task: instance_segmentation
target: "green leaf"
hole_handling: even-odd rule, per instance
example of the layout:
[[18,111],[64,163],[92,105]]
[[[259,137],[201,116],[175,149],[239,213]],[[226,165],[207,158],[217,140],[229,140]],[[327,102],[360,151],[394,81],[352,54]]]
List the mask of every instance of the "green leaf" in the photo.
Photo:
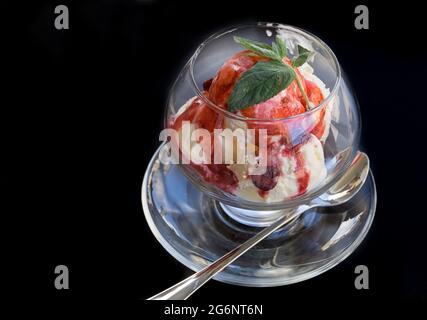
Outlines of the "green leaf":
[[260,56],[270,58],[274,60],[280,60],[280,56],[274,51],[270,45],[260,42],[243,38],[241,37],[234,36],[234,41],[239,44],[243,47],[249,50],[250,50]]
[[304,64],[313,54],[314,53],[310,51],[299,45],[298,46],[298,56],[292,60],[292,63],[294,67],[298,67]]
[[229,111],[233,112],[265,101],[271,98],[289,86],[296,77],[295,71],[289,66],[278,61],[260,61],[250,69],[244,72],[234,87],[231,95],[228,101]]
[[273,41],[272,45],[272,49],[279,58],[280,56],[280,61],[282,57],[280,50],[280,49],[275,41],[274,43]]
[[277,35],[276,38],[276,42],[278,47],[279,53],[282,58],[287,56],[287,51],[286,44],[284,40],[284,39]]
[[274,42],[270,45],[273,47],[273,50],[280,59],[277,59],[277,61],[282,61],[283,57],[281,51],[281,50],[277,44],[278,43]]

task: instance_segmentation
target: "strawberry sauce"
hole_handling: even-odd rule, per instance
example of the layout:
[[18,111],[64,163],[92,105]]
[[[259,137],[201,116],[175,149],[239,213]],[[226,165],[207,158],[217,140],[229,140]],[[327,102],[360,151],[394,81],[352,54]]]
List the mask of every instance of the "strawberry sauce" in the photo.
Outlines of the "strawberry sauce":
[[[295,174],[298,182],[298,195],[304,193],[309,186],[310,174],[306,168],[300,148],[312,134],[320,139],[326,130],[324,121],[326,108],[324,107],[305,117],[297,118],[291,121],[262,122],[258,121],[246,121],[247,128],[257,129],[267,129],[268,137],[268,155],[266,172],[261,175],[249,176],[253,183],[258,189],[260,196],[264,197],[276,186],[278,178],[285,173],[281,172],[280,156],[293,157],[296,162]],[[204,90],[203,94],[211,101],[221,108],[226,110],[228,106],[227,102],[236,82],[245,71],[249,69],[259,61],[264,61],[269,59],[251,55],[246,51],[241,51],[225,62],[213,79],[209,79],[203,84]],[[287,118],[306,112],[308,107],[295,80],[287,88],[268,100],[239,111],[240,115],[246,117],[267,120]],[[198,96],[191,103],[186,110],[173,121],[171,127],[177,130],[181,128],[183,121],[190,121],[197,128],[203,128],[213,133],[214,129],[224,128],[224,116],[206,103]],[[227,192],[233,193],[238,187],[239,181],[235,174],[224,164],[190,164],[199,173],[204,180]],[[296,69],[298,75],[311,103],[316,106],[324,99],[323,95],[320,89],[315,83],[305,79],[301,73]],[[212,163],[214,154],[213,149],[214,144],[212,139],[211,147]],[[307,123],[311,124],[306,131]],[[293,137],[298,136],[298,141]],[[281,137],[278,142],[277,136]]]

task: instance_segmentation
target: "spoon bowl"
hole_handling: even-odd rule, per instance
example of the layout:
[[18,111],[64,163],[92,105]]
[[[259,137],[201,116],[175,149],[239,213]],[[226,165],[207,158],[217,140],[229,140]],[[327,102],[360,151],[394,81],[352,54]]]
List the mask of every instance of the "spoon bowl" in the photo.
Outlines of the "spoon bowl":
[[349,201],[360,189],[363,185],[369,173],[370,164],[368,156],[364,153],[358,151],[351,165],[341,178],[328,190],[317,198],[312,201],[312,204],[316,204],[318,206],[322,206],[327,207],[342,204]]

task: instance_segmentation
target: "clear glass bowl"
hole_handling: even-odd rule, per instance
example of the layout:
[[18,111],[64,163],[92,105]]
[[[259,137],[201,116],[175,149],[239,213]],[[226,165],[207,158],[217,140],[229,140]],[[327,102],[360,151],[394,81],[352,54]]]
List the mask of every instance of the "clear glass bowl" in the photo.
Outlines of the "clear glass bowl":
[[[285,136],[287,149],[297,148],[315,135],[322,150],[325,174],[316,186],[291,197],[284,197],[277,201],[253,201],[226,187],[226,179],[210,182],[192,165],[166,163],[171,150],[165,142],[159,147],[149,164],[143,180],[141,197],[145,216],[151,230],[157,239],[172,256],[194,271],[202,269],[260,231],[260,227],[267,226],[280,216],[288,214],[296,207],[307,202],[327,189],[346,170],[359,146],[360,119],[358,105],[333,53],[320,39],[298,28],[273,23],[262,23],[251,25],[240,26],[214,35],[200,45],[179,75],[171,90],[167,103],[166,128],[174,127],[178,118],[183,114],[187,100],[197,99],[205,110],[201,117],[209,124],[216,118],[234,128],[264,128],[272,135]],[[335,266],[352,253],[365,237],[373,221],[376,205],[376,191],[374,179],[371,173],[365,184],[358,194],[343,206],[311,209],[289,224],[276,231],[221,272],[214,278],[220,281],[243,286],[279,286],[302,281],[318,275]],[[204,83],[215,76],[223,64],[241,49],[232,39],[236,35],[268,43],[278,34],[286,39],[289,52],[292,56],[298,43],[316,53],[309,63],[318,79],[329,89],[322,102],[310,111],[284,119],[251,119],[225,111],[223,101],[212,101],[203,88]],[[314,131],[318,125],[320,116],[329,111],[328,135]]]
[[[300,191],[282,195],[280,187],[286,186],[288,180],[276,178],[276,185],[266,193],[275,195],[266,200],[261,196],[252,196],[256,190],[258,194],[264,193],[246,172],[237,174],[238,170],[232,170],[238,178],[238,188],[230,188],[229,176],[221,171],[224,167],[210,167],[210,171],[219,171],[217,178],[207,180],[205,175],[192,164],[179,164],[185,176],[210,197],[218,200],[225,206],[253,211],[273,211],[292,208],[306,202],[322,193],[331,186],[342,173],[346,170],[359,146],[360,121],[358,105],[338,62],[333,52],[322,40],[307,32],[291,26],[269,23],[257,24],[240,26],[213,35],[200,45],[180,73],[172,87],[168,98],[165,127],[173,127],[184,113],[188,111],[191,102],[197,101],[199,110],[204,110],[190,119],[190,123],[210,129],[216,122],[230,129],[243,128],[266,129],[270,139],[280,139],[279,147],[288,150],[296,150],[306,144],[308,153],[312,152],[309,142],[314,139],[323,148],[324,174],[317,182]],[[298,44],[316,53],[306,64],[310,67],[299,68],[304,75],[313,76],[322,86],[323,101],[310,110],[292,117],[272,119],[248,117],[227,111],[227,107],[221,95],[215,96],[214,90],[222,90],[221,83],[213,88],[215,82],[208,81],[214,78],[225,62],[242,49],[233,39],[234,35],[270,44],[277,35],[285,39],[290,57],[295,55]],[[310,174],[314,178],[317,173],[314,168]],[[212,83],[207,91],[207,83]]]

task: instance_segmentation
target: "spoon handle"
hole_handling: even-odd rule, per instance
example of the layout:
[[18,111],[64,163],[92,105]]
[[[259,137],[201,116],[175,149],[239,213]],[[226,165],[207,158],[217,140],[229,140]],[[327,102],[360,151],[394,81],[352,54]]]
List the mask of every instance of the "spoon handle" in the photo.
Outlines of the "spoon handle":
[[271,225],[265,228],[260,232],[232,250],[203,269],[169,288],[147,299],[148,300],[185,300],[209,280],[254,246],[267,237],[279,228],[289,223],[311,207],[308,205],[302,205],[289,215],[286,215],[280,218]]

